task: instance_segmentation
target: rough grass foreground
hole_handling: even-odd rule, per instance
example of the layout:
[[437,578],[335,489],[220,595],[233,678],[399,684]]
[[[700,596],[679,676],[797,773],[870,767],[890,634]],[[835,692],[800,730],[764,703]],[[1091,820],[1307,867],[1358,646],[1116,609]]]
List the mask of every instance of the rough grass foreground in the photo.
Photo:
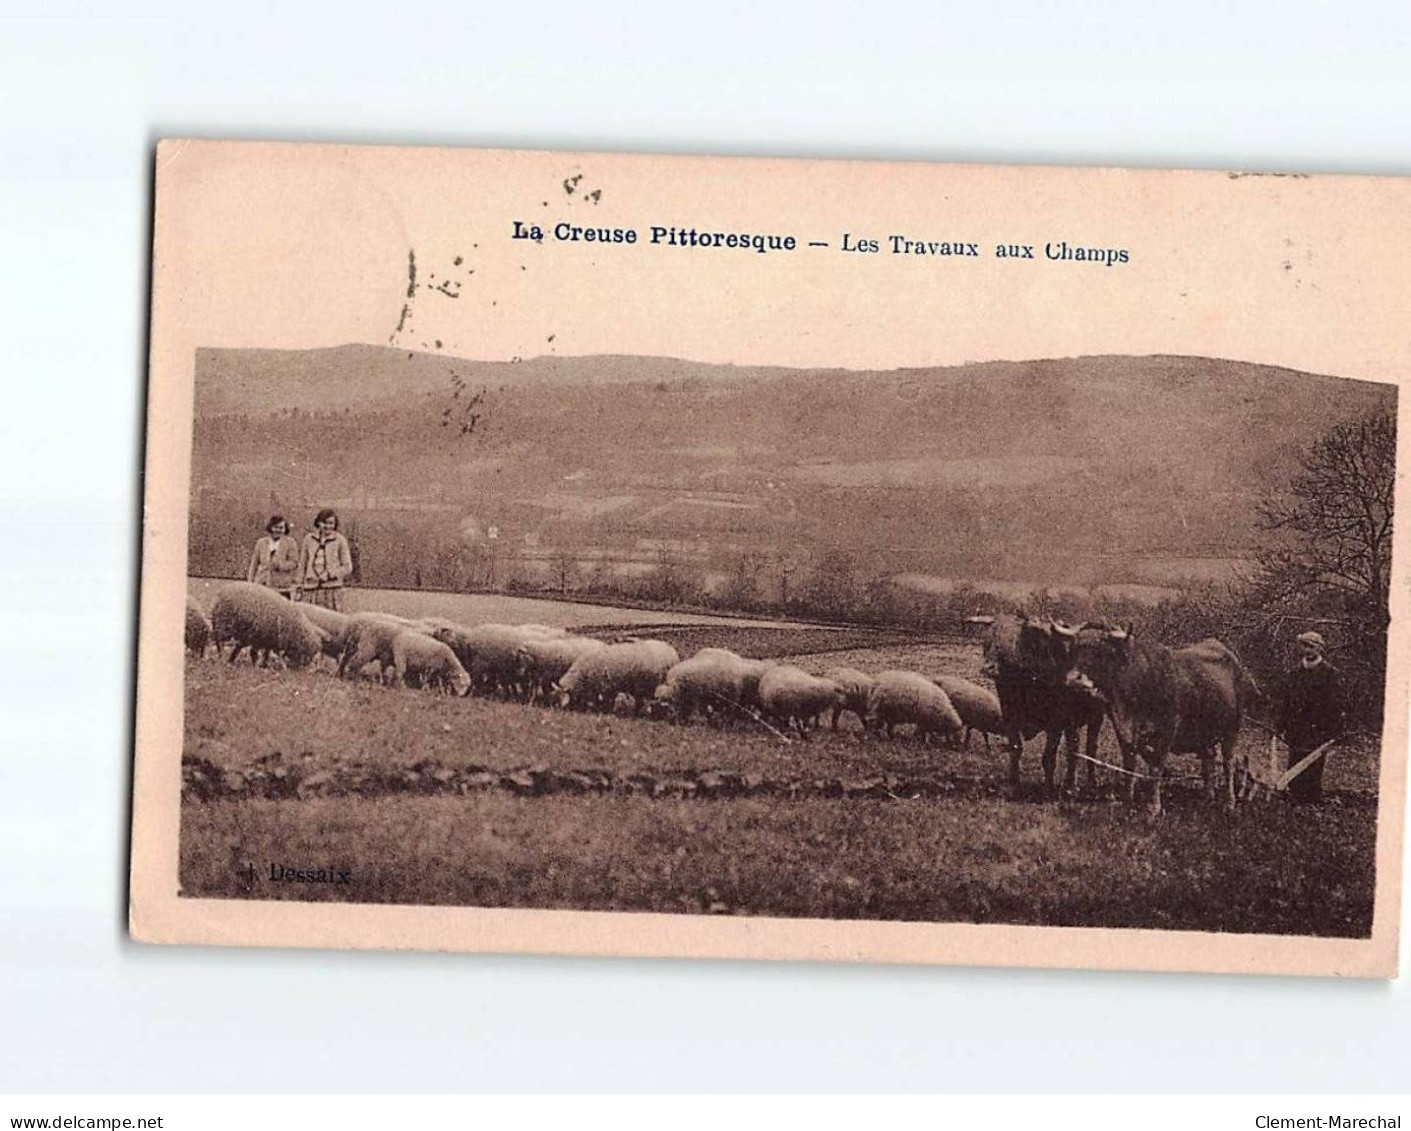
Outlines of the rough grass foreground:
[[[481,700],[457,700],[334,680],[322,672],[269,672],[200,660],[188,668],[186,753],[235,770],[271,754],[407,766],[425,760],[509,768],[533,765],[667,773],[708,768],[782,776],[928,772],[969,786],[954,795],[905,799],[754,796],[688,799],[609,794],[520,796],[494,790],[459,796],[417,795],[185,800],[180,877],[186,895],[250,898],[1159,928],[1362,937],[1370,932],[1374,884],[1375,804],[1371,798],[1350,793],[1317,810],[1295,809],[1278,800],[1246,806],[1233,818],[1188,791],[1172,790],[1172,810],[1158,823],[1103,796],[1053,804],[1004,797],[1002,756],[827,735],[785,746],[766,733],[583,715]],[[271,881],[270,868],[347,873],[347,883]]]

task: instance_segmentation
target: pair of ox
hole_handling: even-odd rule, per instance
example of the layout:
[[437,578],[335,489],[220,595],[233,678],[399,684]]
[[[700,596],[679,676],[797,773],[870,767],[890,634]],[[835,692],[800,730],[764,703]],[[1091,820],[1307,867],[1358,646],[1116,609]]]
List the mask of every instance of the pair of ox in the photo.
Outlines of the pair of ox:
[[[1233,651],[1214,638],[1175,649],[1136,634],[1134,630],[1097,622],[1074,627],[1053,621],[1003,615],[970,619],[991,626],[985,649],[985,673],[996,682],[1010,755],[1010,781],[1017,786],[1024,741],[1045,733],[1043,764],[1046,788],[1054,789],[1058,742],[1063,738],[1067,754],[1065,785],[1071,789],[1076,773],[1078,731],[1085,729],[1088,784],[1092,786],[1098,740],[1104,718],[1110,721],[1121,752],[1127,798],[1132,800],[1137,776],[1152,777],[1151,812],[1160,813],[1163,777],[1171,754],[1194,753],[1199,757],[1207,792],[1211,792],[1216,749],[1223,761],[1227,808],[1247,788],[1247,766],[1236,750],[1243,712],[1259,690]],[[1147,776],[1136,773],[1138,754],[1150,767]]]

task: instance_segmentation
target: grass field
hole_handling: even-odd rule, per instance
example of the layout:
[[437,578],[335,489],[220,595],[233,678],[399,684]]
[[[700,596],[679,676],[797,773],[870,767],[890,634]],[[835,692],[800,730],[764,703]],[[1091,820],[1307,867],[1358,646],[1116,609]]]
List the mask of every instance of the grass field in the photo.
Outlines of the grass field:
[[[775,783],[922,778],[946,787],[939,795],[826,796],[774,793],[689,797],[620,791],[523,797],[496,787],[454,796],[406,790],[330,795],[185,797],[180,877],[184,894],[202,896],[1034,924],[1126,926],[1361,937],[1370,931],[1374,877],[1376,751],[1365,744],[1337,757],[1329,769],[1330,802],[1317,810],[1295,809],[1276,797],[1227,815],[1184,776],[1168,787],[1168,813],[1158,823],[1117,801],[1106,770],[1096,791],[1053,802],[1040,796],[1037,741],[1026,751],[1024,788],[1011,797],[1003,752],[988,753],[978,738],[968,751],[863,736],[849,716],[842,731],[786,743],[753,722],[726,728],[574,713],[485,699],[455,699],[334,678],[328,670],[293,672],[227,665],[211,658],[187,661],[186,756],[238,774],[275,755],[332,773],[443,768],[585,770],[652,781],[715,770]],[[682,654],[710,642],[820,670],[839,664],[977,674],[980,651],[972,644],[906,640],[860,630],[770,628],[755,623],[678,626]],[[270,883],[269,865],[347,869],[347,885]],[[604,609],[589,621],[619,632],[636,611]],[[1194,775],[1195,760],[1182,759],[1177,771]],[[1115,756],[1105,735],[1101,757]]]

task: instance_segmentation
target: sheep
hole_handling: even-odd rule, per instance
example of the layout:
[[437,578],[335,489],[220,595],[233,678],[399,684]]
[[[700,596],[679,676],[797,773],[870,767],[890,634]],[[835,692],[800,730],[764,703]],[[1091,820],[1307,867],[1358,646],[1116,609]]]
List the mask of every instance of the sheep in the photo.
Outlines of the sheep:
[[681,660],[673,646],[657,640],[634,640],[608,645],[580,656],[557,684],[561,705],[581,710],[590,708],[611,711],[618,694],[627,694],[634,699],[634,715],[641,712],[671,669]]
[[188,594],[186,606],[185,635],[185,648],[198,658],[203,657],[212,635],[212,626],[210,620],[199,604]]
[[444,691],[460,695],[466,694],[470,685],[470,678],[450,648],[446,645],[423,633],[413,630],[404,630],[393,636],[392,651],[397,682],[404,686],[438,687]]
[[810,726],[817,726],[818,718],[824,711],[841,709],[845,704],[844,692],[838,684],[829,679],[814,676],[793,665],[776,665],[768,669],[762,676],[759,686],[759,696],[763,712],[774,721],[785,726],[796,724],[802,736]]
[[[530,643],[557,641],[566,642],[572,639],[566,630],[534,623],[509,626],[483,625],[474,630],[470,645],[475,667],[466,666],[488,690],[498,690],[513,697],[531,699],[535,690],[531,681],[521,672],[520,647]],[[556,674],[564,675],[572,661]],[[480,647],[476,653],[477,639]]]
[[486,624],[471,628],[441,617],[428,617],[412,620],[383,613],[363,613],[351,619],[339,674],[345,674],[349,668],[355,673],[375,659],[380,662],[385,675],[396,666],[391,647],[399,631],[411,631],[435,640],[449,648],[474,685],[487,690],[518,690],[517,647],[529,639],[568,637],[564,630],[537,626],[517,626]]
[[352,617],[346,614],[307,602],[298,604],[299,610],[309,621],[326,634],[322,647],[323,654],[339,662],[345,650]]
[[955,675],[943,674],[932,677],[932,681],[944,691],[965,727],[964,743],[968,747],[972,731],[978,730],[984,735],[986,750],[990,751],[990,734],[1005,735],[1000,700],[996,694],[970,680]]
[[590,637],[567,636],[560,638],[531,635],[522,641],[516,652],[518,678],[527,702],[531,702],[540,695],[548,696],[557,682],[564,676],[580,656],[607,646],[604,642]]
[[231,582],[220,591],[211,613],[212,636],[218,649],[227,641],[234,643],[229,659],[232,664],[243,649],[249,648],[252,663],[258,654],[267,665],[270,653],[281,655],[291,667],[305,667],[319,654],[325,634],[303,616],[299,606],[266,587],[248,582]]
[[929,679],[915,672],[889,671],[876,676],[873,689],[869,696],[867,718],[869,725],[884,726],[888,738],[892,737],[896,724],[915,724],[917,735],[928,741],[931,734],[958,739],[964,725],[944,691]]
[[450,624],[433,632],[434,638],[449,646],[470,676],[474,687],[483,691],[500,691],[517,696],[521,693],[518,654],[519,647],[529,639],[541,637],[536,627],[528,633],[521,631],[522,626],[488,623],[469,628]]
[[740,705],[744,696],[744,674],[742,667],[749,662],[728,650],[707,648],[670,668],[664,681],[654,692],[654,702],[674,711],[677,723],[685,725],[697,707],[702,707],[710,718],[720,719],[723,711]]
[[747,659],[728,649],[708,647],[697,650],[696,657],[714,654],[725,656],[733,660],[740,671],[742,678],[742,693],[739,701],[741,706],[748,711],[756,711],[760,710],[759,684],[765,672],[778,664],[775,660]]
[[385,680],[394,667],[393,642],[399,633],[407,631],[419,632],[415,622],[388,614],[368,612],[350,616],[346,630],[345,645],[339,661],[338,674],[346,679],[354,677],[375,660],[379,663],[381,677]]
[[872,677],[854,668],[842,667],[829,670],[823,676],[838,684],[843,691],[845,704],[833,712],[832,729],[837,731],[841,712],[847,710],[855,714],[864,728],[868,699],[874,683]]

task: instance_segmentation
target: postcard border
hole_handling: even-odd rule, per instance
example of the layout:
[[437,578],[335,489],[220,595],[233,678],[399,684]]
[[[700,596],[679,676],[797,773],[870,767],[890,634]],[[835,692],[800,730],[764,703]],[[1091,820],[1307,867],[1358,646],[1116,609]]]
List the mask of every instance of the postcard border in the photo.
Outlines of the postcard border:
[[[768,959],[1131,970],[1396,977],[1406,762],[1408,660],[1407,635],[1411,523],[1399,524],[1394,534],[1391,608],[1376,850],[1376,896],[1371,938],[1361,940],[1128,929],[820,920],[628,913],[197,899],[178,896],[184,674],[182,637],[185,603],[194,357],[176,355],[182,311],[180,225],[163,170],[194,148],[216,145],[260,149],[285,143],[165,141],[157,147],[147,425],[129,919],[132,936],[143,942],[247,946],[365,948],[646,957]],[[1411,429],[1407,425],[1407,380],[1398,380],[1397,513],[1409,514],[1405,468],[1411,465]],[[678,162],[701,159],[554,153],[554,159]],[[507,150],[454,150],[455,155],[500,160]],[[762,163],[770,158],[709,158],[713,164]],[[1063,175],[1109,176],[1112,169],[1067,170]],[[407,148],[400,155],[421,158],[439,151]],[[1135,170],[1130,176],[1163,177],[1167,173]],[[534,151],[510,151],[520,158],[547,156]],[[816,161],[801,163],[834,167],[853,163]],[[1225,177],[1223,173],[1185,173],[1189,177]]]

